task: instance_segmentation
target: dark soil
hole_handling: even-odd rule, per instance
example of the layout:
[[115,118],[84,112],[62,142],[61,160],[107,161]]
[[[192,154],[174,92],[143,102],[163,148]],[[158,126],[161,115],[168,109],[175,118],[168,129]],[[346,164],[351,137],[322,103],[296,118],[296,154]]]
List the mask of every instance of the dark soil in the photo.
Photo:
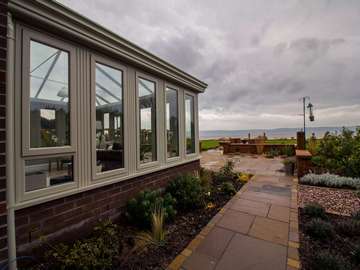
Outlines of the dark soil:
[[[165,244],[161,246],[149,245],[144,249],[140,250],[134,250],[135,238],[141,231],[133,225],[127,223],[124,216],[120,217],[118,221],[114,220],[118,227],[120,238],[121,253],[119,257],[114,259],[112,269],[137,270],[137,269],[146,270],[165,269],[172,261],[195,237],[202,229],[233,196],[224,194],[221,190],[222,182],[214,177],[211,183],[211,191],[209,196],[205,200],[201,208],[190,210],[186,212],[178,212],[173,221],[166,225],[166,240]],[[44,259],[45,246],[41,246],[38,250],[33,250],[32,256],[39,259],[33,262],[25,262],[21,263],[21,269],[52,269],[45,267],[49,264]],[[92,235],[79,233],[79,235],[75,235],[68,241],[61,241],[65,244],[71,245],[75,239],[86,239]],[[239,191],[244,184],[238,180],[229,178],[229,182],[232,182],[236,191]]]
[[[202,229],[231,198],[220,191],[220,183],[214,182],[211,194],[211,200],[208,201],[214,204],[214,206],[210,208],[205,207],[200,209],[195,209],[186,213],[178,213],[173,222],[166,227],[167,235],[166,244],[163,246],[150,246],[145,250],[132,253],[130,251],[134,245],[133,241],[133,237],[138,231],[134,231],[134,227],[123,224],[119,224],[122,235],[124,235],[123,242],[123,252],[118,264],[117,269],[128,269],[135,270],[140,269],[144,270],[149,269],[165,269],[172,261],[195,237]],[[238,181],[233,181],[234,186],[237,191],[244,185]]]
[[[312,219],[305,215],[302,209],[299,209],[300,248],[299,250],[301,261],[302,266],[302,270],[320,270],[316,269],[312,266],[314,260],[314,256],[320,251],[329,251],[331,254],[343,257],[344,259],[349,265],[352,270],[360,270],[360,265],[355,265],[353,258],[353,253],[356,246],[360,245],[360,231],[355,235],[351,237],[347,237],[340,234],[335,230],[335,235],[333,239],[327,240],[317,240],[313,239],[304,233],[306,224]],[[327,221],[332,224],[335,229],[338,222],[350,221],[352,217],[348,217],[331,214],[327,214]]]

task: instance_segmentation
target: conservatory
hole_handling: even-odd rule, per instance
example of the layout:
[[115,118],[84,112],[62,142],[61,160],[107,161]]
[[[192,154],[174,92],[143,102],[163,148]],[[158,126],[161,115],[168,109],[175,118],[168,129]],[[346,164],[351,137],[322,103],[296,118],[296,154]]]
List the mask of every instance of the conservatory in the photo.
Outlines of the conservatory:
[[97,24],[54,1],[40,0],[33,1],[21,0],[9,0],[2,16],[7,16],[7,38],[6,61],[6,78],[2,82],[6,87],[6,137],[6,200],[6,209],[2,214],[6,217],[9,257],[38,243],[39,234],[49,237],[60,237],[68,231],[100,217],[118,215],[127,200],[138,190],[165,186],[176,174],[196,171],[199,167],[198,94],[204,92],[207,85],[203,82]]

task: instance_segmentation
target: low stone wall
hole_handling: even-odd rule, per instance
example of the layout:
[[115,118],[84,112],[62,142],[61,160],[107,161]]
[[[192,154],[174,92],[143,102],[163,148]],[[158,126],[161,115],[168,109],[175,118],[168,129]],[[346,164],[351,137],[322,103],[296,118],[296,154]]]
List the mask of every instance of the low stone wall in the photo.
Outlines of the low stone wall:
[[273,150],[274,151],[283,152],[284,149],[290,146],[295,153],[295,147],[294,145],[272,144],[248,144],[238,143],[224,142],[220,142],[220,144],[223,148],[223,153],[226,154],[244,153],[251,154],[260,154],[269,152]]
[[300,178],[306,174],[310,172],[310,171],[313,167],[312,160],[311,162],[312,157],[311,153],[307,150],[296,150],[296,158],[297,174],[298,178]]
[[164,187],[179,174],[189,173],[199,170],[201,161],[197,160],[188,163],[124,181],[74,195],[16,211],[16,235],[18,252],[22,253],[32,247],[36,247],[39,242],[39,237],[44,236],[55,241],[62,241],[69,238],[69,234],[74,240],[82,234],[88,233],[96,221],[103,218],[117,218],[123,210],[128,200],[142,190],[147,189],[154,189]]

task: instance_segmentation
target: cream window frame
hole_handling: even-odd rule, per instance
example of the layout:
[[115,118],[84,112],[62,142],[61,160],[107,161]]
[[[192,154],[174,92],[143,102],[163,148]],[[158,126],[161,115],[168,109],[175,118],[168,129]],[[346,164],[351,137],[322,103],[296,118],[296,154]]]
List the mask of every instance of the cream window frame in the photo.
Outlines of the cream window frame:
[[[135,83],[136,113],[136,149],[137,171],[143,171],[155,167],[160,166],[160,158],[161,160],[160,151],[160,126],[163,118],[161,116],[160,105],[159,101],[160,97],[159,84],[159,80],[152,76],[135,70]],[[156,160],[146,163],[141,163],[140,158],[140,121],[139,90],[139,79],[144,79],[153,82],[155,85],[155,89],[156,123]]]
[[[182,159],[181,143],[182,139],[181,130],[182,129],[181,122],[181,116],[182,104],[181,100],[182,100],[181,96],[181,92],[180,88],[174,85],[169,83],[165,83],[164,88],[164,123],[165,153],[165,159],[166,163],[171,163],[176,162]],[[177,92],[177,107],[178,127],[178,150],[179,152],[178,156],[172,157],[169,158],[167,152],[167,133],[166,104],[166,92],[167,88],[174,90]]]
[[[194,93],[186,90],[184,91],[183,102],[183,108],[184,116],[183,120],[184,130],[184,145],[185,159],[191,159],[198,156],[199,154],[199,146],[198,119],[198,105],[197,94]],[[193,97],[193,105],[194,131],[195,149],[194,153],[187,154],[186,133],[186,96],[190,96]]]
[[[75,106],[77,102],[76,95],[76,50],[71,44],[47,34],[34,30],[17,23],[16,33],[16,37],[15,82],[15,96],[20,98],[15,99],[14,109],[16,122],[14,127],[15,129],[15,142],[20,142],[15,144],[15,193],[15,197],[16,203],[23,203],[45,197],[76,189],[79,187],[78,170],[77,171],[78,158],[76,150],[77,144],[77,132],[75,123],[76,119],[76,111]],[[30,42],[31,40],[66,51],[69,55],[69,97],[70,119],[70,145],[66,146],[54,147],[30,148],[30,118],[25,117],[30,112],[30,78],[29,74],[30,64]],[[28,160],[53,158],[63,156],[71,156],[73,159],[73,181],[58,185],[51,186],[41,189],[25,192],[25,161]]]
[[[53,37],[24,27],[23,29],[22,42],[22,76],[21,78],[22,82],[22,109],[21,107],[22,115],[22,155],[25,156],[46,155],[64,153],[75,153],[77,142],[77,132],[75,123],[76,119],[76,111],[75,104],[77,103],[76,96],[76,48],[66,42]],[[30,69],[30,42],[32,41],[38,42],[67,52],[69,56],[69,98],[70,120],[70,145],[66,146],[48,147],[30,148],[30,79],[28,72]]]
[[[112,184],[183,164],[200,159],[196,153],[186,156],[186,146],[184,136],[184,100],[185,92],[194,95],[195,121],[197,121],[197,96],[195,92],[188,91],[179,84],[167,82],[158,74],[146,73],[142,70],[137,70],[134,64],[129,63],[123,64],[120,55],[105,54],[105,50],[96,50],[83,46],[75,40],[55,33],[31,27],[20,22],[16,22],[15,55],[15,61],[14,70],[10,71],[14,80],[14,101],[10,112],[14,117],[14,128],[11,132],[14,136],[14,168],[15,208],[20,209]],[[70,126],[70,146],[33,149],[29,152],[24,151],[23,144],[25,134],[23,113],[27,111],[23,104],[25,98],[23,93],[29,92],[30,88],[24,92],[23,78],[28,72],[27,68],[23,66],[22,61],[30,54],[23,51],[25,35],[40,37],[34,40],[69,52]],[[115,68],[122,67],[123,74],[124,116],[124,171],[116,171],[116,174],[104,172],[105,177],[93,178],[96,162],[92,156],[94,151],[92,147],[93,141],[96,137],[92,130],[93,120],[92,111],[96,109],[91,100],[92,90],[92,77],[93,61],[96,57],[98,62]],[[52,186],[37,190],[25,192],[25,160],[53,158],[53,157],[72,156],[73,160],[73,181],[59,185]],[[157,160],[149,163],[140,164],[140,150],[138,82],[138,77],[155,82],[156,126],[156,146]],[[173,159],[167,160],[165,112],[165,86],[178,90],[179,146],[180,157]],[[196,122],[196,133],[198,135]]]
[[[92,146],[91,150],[92,162],[91,161],[92,179],[94,181],[105,181],[111,179],[116,176],[120,176],[119,177],[127,175],[129,170],[129,157],[128,120],[129,116],[128,105],[128,84],[127,67],[114,60],[109,59],[109,58],[94,54],[91,54],[91,107],[91,136]],[[124,167],[117,169],[99,173],[97,173],[96,168],[96,114],[95,97],[96,89],[95,85],[96,75],[96,63],[102,64],[111,68],[122,71],[122,96],[123,100],[122,104],[123,108],[123,115],[124,153]]]

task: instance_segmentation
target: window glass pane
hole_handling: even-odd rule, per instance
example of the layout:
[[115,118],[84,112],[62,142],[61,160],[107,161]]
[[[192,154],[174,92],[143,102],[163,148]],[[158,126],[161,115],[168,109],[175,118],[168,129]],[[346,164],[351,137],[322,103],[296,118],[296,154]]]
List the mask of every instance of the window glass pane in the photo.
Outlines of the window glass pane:
[[195,140],[194,111],[194,97],[189,95],[185,95],[185,114],[186,142],[186,153],[188,154],[195,153]]
[[69,86],[69,53],[35,41],[31,41],[30,48],[30,69],[29,73],[30,77],[30,148],[48,147],[52,147],[70,145]]
[[74,181],[73,176],[73,156],[64,156],[62,157],[46,158],[42,159],[28,160],[25,161],[25,191],[28,192],[66,183]]
[[157,160],[156,145],[156,120],[155,83],[141,78],[139,78],[138,85],[139,104],[140,140],[140,162],[145,163]]
[[96,91],[95,95],[96,117],[96,167],[97,173],[99,173],[124,167],[124,144],[123,115],[123,75],[122,71],[97,63],[96,64],[96,79],[95,83]]
[[166,88],[166,122],[167,144],[167,157],[169,158],[179,156],[179,143],[178,120],[178,91],[170,88]]

